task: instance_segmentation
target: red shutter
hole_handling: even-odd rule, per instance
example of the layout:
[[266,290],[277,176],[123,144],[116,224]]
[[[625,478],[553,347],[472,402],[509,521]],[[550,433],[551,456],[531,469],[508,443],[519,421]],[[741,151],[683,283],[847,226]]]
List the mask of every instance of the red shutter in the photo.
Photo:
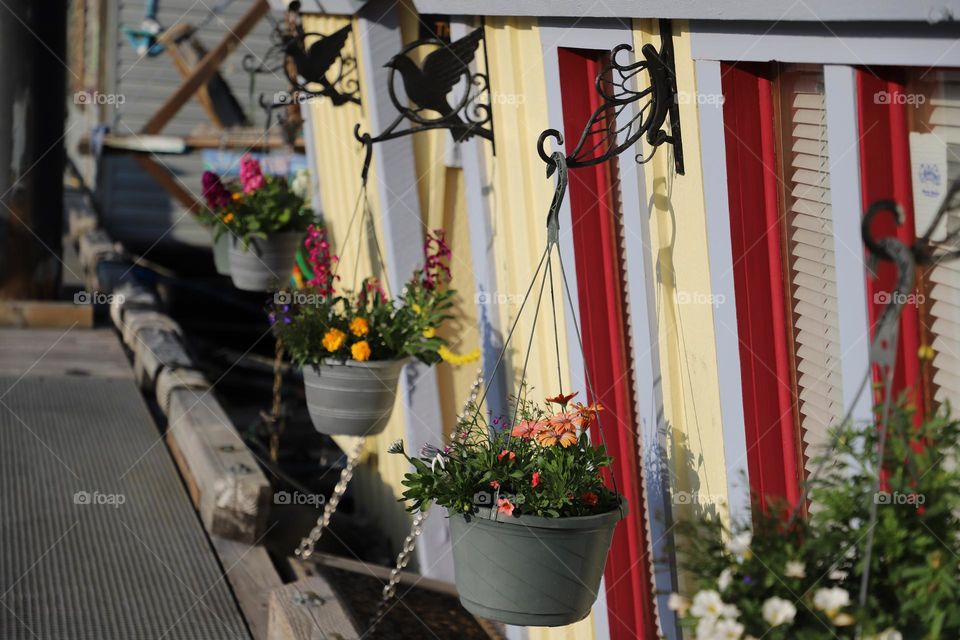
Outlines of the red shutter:
[[792,505],[799,499],[800,490],[789,332],[791,328],[783,269],[782,231],[780,215],[772,85],[767,67],[759,65],[724,65],[722,69],[726,154],[734,280],[736,299],[748,466],[751,488],[765,506],[767,497],[785,498]]
[[[602,413],[605,442],[614,464],[618,488],[629,501],[629,514],[617,529],[605,572],[611,639],[658,638],[655,615],[644,498],[639,478],[640,463],[636,435],[636,422],[624,286],[619,201],[615,160],[594,167],[571,170],[569,187],[580,312],[586,363],[596,395],[589,400],[601,402],[607,410]],[[572,152],[587,121],[600,102],[593,85],[606,57],[602,52],[559,49],[559,64],[567,153]],[[592,432],[595,442],[601,434]]]

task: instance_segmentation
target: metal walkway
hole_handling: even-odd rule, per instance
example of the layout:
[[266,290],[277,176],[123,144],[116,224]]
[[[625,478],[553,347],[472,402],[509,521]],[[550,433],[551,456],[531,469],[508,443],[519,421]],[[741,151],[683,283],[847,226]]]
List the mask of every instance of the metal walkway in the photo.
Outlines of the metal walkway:
[[111,330],[0,330],[0,639],[17,640],[250,639],[248,629],[175,467],[137,387],[116,336]]

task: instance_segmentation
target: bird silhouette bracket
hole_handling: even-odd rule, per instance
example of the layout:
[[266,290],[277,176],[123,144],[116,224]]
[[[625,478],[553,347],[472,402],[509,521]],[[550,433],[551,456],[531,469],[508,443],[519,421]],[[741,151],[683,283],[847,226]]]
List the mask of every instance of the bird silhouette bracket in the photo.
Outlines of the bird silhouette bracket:
[[[625,60],[633,50],[629,44],[620,44],[610,51],[609,61],[596,77],[595,86],[600,102],[589,118],[574,149],[566,157],[566,166],[571,169],[596,165],[619,155],[630,148],[644,136],[650,149],[648,157],[638,154],[634,157],[639,164],[649,161],[658,148],[666,144],[672,145],[676,173],[683,175],[684,167],[671,26],[669,20],[660,20],[661,46],[659,50],[649,43],[641,48],[641,57],[635,61]],[[555,140],[554,148],[562,148],[563,136],[557,129],[548,129],[541,134],[538,143],[539,155],[548,167],[548,175],[552,175],[557,168],[555,157],[545,148],[548,137]],[[641,84],[644,74],[649,79],[649,84]]]
[[330,34],[304,31],[298,11],[291,9],[285,23],[277,24],[271,36],[272,46],[261,59],[249,53],[243,58],[243,67],[250,74],[261,74],[284,75],[289,82],[289,90],[276,92],[271,97],[260,95],[260,106],[269,114],[275,110],[321,97],[329,99],[334,106],[341,106],[349,103],[360,104],[358,71],[356,58],[345,50],[353,26],[349,24]]
[[[455,142],[463,142],[477,135],[493,142],[492,113],[490,106],[488,77],[484,74],[472,71],[470,66],[484,37],[483,28],[479,28],[450,44],[434,38],[421,39],[406,46],[385,65],[389,69],[387,86],[390,99],[399,115],[378,135],[373,136],[369,133],[361,133],[361,125],[357,124],[354,131],[356,139],[365,145],[366,153],[362,176],[365,183],[368,176],[373,144],[432,129],[448,129]],[[424,55],[420,64],[414,61],[416,51],[422,48],[433,49]],[[401,100],[397,92],[398,75],[406,100]]]

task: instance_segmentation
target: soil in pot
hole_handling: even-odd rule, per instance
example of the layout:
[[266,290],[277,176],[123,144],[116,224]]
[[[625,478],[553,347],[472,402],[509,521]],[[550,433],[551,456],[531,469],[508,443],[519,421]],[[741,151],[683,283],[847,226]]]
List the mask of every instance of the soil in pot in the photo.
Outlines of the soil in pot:
[[368,436],[382,432],[388,423],[395,401],[400,375],[407,360],[400,360],[359,362],[355,361],[337,362],[326,362],[316,366],[305,367],[303,373],[308,411],[317,431],[330,435]]
[[450,523],[457,586],[463,606],[476,615],[507,624],[525,626],[561,626],[574,623],[586,617],[596,599],[615,527],[626,512],[626,503],[621,501],[622,509],[589,516],[561,518],[548,518],[532,516],[509,517],[484,507],[474,515],[450,514]]
[[229,257],[231,278],[236,288],[247,291],[266,291],[286,285],[293,268],[297,252],[304,238],[304,232],[295,231],[271,234],[266,239],[252,238],[246,248],[235,235],[229,235]]

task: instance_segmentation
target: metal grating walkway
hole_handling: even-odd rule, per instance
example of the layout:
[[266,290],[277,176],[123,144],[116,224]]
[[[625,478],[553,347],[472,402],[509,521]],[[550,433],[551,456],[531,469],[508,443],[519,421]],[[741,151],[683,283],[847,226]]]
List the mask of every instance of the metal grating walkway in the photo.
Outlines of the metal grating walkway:
[[249,633],[217,559],[200,524],[177,471],[133,381],[116,337],[111,332],[78,330],[68,331],[0,330],[0,639],[17,640],[249,639]]

